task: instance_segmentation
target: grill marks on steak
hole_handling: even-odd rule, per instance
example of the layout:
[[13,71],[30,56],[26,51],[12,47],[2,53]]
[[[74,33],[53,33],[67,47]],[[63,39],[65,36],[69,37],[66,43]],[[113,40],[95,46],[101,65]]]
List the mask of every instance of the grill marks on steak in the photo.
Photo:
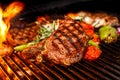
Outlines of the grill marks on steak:
[[77,62],[81,60],[84,53],[84,51],[87,45],[87,36],[84,31],[82,27],[78,24],[80,23],[76,21],[63,20],[61,23],[60,21],[60,25],[58,30],[51,36],[46,40],[45,47],[45,51],[42,52],[42,53],[47,59],[52,61],[53,62],[57,64],[69,65]]
[[[50,37],[44,40],[37,45],[32,46],[32,47],[27,48],[21,52],[22,56],[24,59],[28,59],[32,58],[32,56],[33,56],[33,58],[36,56],[36,60],[37,62],[41,62],[42,59],[47,60],[56,64],[66,65],[70,65],[77,62],[81,60],[84,54],[84,50],[86,49],[87,45],[88,37],[85,33],[82,27],[81,25],[80,27],[79,21],[75,21],[71,19],[65,19],[67,18],[59,20],[59,28],[55,31],[53,33]],[[32,51],[32,54],[35,54],[33,55],[30,55],[28,57],[29,52],[31,54]]]

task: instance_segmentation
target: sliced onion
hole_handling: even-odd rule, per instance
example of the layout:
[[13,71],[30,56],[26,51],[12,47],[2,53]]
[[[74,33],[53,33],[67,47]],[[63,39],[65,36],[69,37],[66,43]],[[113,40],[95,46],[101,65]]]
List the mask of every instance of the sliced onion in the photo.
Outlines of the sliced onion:
[[120,34],[120,27],[117,27],[117,33]]

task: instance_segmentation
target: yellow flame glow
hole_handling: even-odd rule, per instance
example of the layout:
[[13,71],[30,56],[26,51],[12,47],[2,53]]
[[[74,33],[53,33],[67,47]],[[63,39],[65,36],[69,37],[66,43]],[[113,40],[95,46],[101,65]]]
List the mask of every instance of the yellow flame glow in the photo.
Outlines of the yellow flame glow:
[[4,23],[3,18],[3,11],[1,7],[0,8],[0,46],[6,39],[6,33],[8,32],[7,25]]
[[10,27],[10,20],[14,17],[21,11],[23,10],[24,6],[25,5],[21,2],[15,1],[17,2],[12,2],[11,4],[7,6],[5,10],[3,11],[2,7],[0,5],[0,46],[2,46],[3,42],[6,41],[6,37],[8,33],[8,31]]

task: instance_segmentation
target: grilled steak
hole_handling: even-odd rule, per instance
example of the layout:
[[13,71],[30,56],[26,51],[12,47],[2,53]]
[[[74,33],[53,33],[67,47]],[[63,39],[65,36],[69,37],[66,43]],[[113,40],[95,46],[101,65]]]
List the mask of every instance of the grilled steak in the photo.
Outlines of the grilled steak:
[[10,45],[11,44],[13,46],[24,44],[34,40],[35,36],[38,34],[37,31],[39,29],[38,25],[37,27],[35,23],[30,23],[30,24],[24,21],[20,20],[17,20],[13,23],[12,21],[11,27],[9,31],[10,34],[9,37],[8,41]]
[[[38,62],[42,62],[41,61],[42,56],[43,58],[48,60],[57,64],[68,65],[70,65],[77,62],[81,60],[83,55],[84,55],[84,51],[87,45],[88,36],[85,33],[83,29],[79,24],[79,20],[78,22],[71,19],[63,19],[65,20],[61,20],[60,19],[59,24],[60,22],[59,27],[50,37],[45,40],[44,41],[44,46],[43,44],[40,45],[30,47],[22,51],[22,56],[26,59],[25,55],[31,53],[32,51],[32,54],[37,54],[36,59]],[[31,58],[32,55],[28,57],[27,58]],[[41,48],[41,45],[42,45],[43,45],[42,47],[44,48]]]
[[69,65],[73,63],[78,62],[80,60],[81,60],[82,57],[86,46],[87,40],[86,34],[85,34],[83,29],[82,28],[79,24],[80,23],[75,22],[71,20],[72,21],[68,20],[65,20],[61,22],[60,25],[59,29],[51,36],[46,40],[45,47],[45,51],[44,51],[41,53],[45,55],[44,56],[53,62],[57,64],[60,64]]

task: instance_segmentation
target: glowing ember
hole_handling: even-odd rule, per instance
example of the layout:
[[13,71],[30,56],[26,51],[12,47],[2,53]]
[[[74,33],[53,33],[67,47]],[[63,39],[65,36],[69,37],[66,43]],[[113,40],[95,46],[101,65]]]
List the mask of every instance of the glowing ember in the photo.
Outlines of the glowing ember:
[[[0,5],[0,53],[0,54],[5,52],[4,51],[5,50],[2,49],[6,48],[6,49],[10,46],[6,46],[5,48],[5,44],[2,43],[5,42],[8,34],[8,31],[10,27],[10,20],[14,17],[21,11],[22,11],[23,7],[24,9],[24,4],[21,2],[15,1],[17,2],[12,2],[11,4],[7,6],[5,10],[4,11]],[[1,52],[2,50],[3,50],[3,52]]]

